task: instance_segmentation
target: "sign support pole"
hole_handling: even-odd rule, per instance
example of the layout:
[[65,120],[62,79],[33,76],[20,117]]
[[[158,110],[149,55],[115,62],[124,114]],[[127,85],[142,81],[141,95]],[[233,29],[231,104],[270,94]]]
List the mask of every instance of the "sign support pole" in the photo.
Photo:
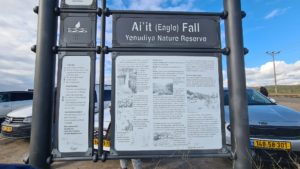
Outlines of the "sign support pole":
[[98,133],[99,144],[98,151],[98,155],[102,161],[105,161],[106,158],[104,154],[103,153],[103,133],[104,113],[104,95],[105,75],[105,50],[104,52],[105,44],[106,18],[106,0],[102,0],[102,5],[101,24],[101,44],[100,63],[100,74],[99,81],[100,85],[99,96],[99,126]]
[[34,92],[33,111],[31,133],[30,149],[29,158],[29,162],[32,166],[43,169],[50,168],[50,164],[47,164],[46,159],[50,156],[51,134],[51,120],[53,108],[54,94],[55,72],[55,54],[51,48],[56,45],[57,23],[57,18],[54,11],[55,7],[57,7],[57,0],[39,0],[38,23],[37,43],[36,54],[35,71],[34,88]]
[[243,42],[242,23],[242,19],[241,4],[240,0],[224,0],[224,9],[228,12],[228,16],[225,20],[226,40],[227,47],[231,50],[227,58],[228,76],[228,84],[230,100],[229,99],[230,109],[230,118],[232,127],[232,135],[231,139],[232,143],[232,150],[234,158],[233,167],[235,169],[252,169],[251,153],[249,147],[249,130],[248,111],[247,107],[246,84],[245,74],[244,51]]

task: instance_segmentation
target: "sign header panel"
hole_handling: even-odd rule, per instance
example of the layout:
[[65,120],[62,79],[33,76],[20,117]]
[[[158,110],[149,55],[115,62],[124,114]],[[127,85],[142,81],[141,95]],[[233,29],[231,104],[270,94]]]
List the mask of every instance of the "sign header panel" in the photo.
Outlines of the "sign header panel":
[[222,97],[220,91],[221,90],[219,58],[210,56],[176,56],[171,55],[167,56],[163,55],[151,56],[147,55],[119,55],[114,60],[114,76],[115,92],[113,118],[113,149],[117,152],[147,151],[192,150],[198,151],[205,150],[219,150],[223,148],[222,115],[223,107],[221,101]]
[[62,14],[61,17],[61,26],[60,31],[61,29],[60,40],[60,45],[66,47],[95,47],[96,43],[96,35],[95,31],[96,25],[96,15],[94,14]]
[[137,15],[124,14],[120,15],[113,15],[113,47],[169,47],[192,48],[220,48],[221,44],[220,39],[220,21],[219,17],[209,16],[202,17],[200,16],[185,16],[163,15]]

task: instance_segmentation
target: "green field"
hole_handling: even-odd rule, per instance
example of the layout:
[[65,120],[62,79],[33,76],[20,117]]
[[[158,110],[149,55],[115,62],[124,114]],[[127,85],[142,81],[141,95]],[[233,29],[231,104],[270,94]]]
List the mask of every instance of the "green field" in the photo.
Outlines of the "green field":
[[[300,85],[277,85],[277,90],[279,95],[300,95]],[[266,87],[270,95],[275,95],[275,86],[274,85],[270,86],[263,86]],[[254,87],[257,89],[259,89],[259,87]]]

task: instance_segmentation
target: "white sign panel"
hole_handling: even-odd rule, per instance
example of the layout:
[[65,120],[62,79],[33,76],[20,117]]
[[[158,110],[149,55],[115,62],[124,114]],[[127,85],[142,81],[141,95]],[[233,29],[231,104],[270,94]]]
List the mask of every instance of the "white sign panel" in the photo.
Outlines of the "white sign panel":
[[59,109],[58,144],[58,148],[60,152],[64,153],[73,152],[84,152],[88,151],[88,141],[89,113],[89,98],[90,84],[91,62],[91,58],[88,56],[65,56],[62,61],[61,84],[60,88]]
[[178,56],[131,56],[119,55],[116,59],[116,68],[115,77],[116,89],[115,112],[115,131],[114,148],[118,151],[169,150],[197,150],[222,149],[221,115],[220,104],[219,71],[218,58],[214,57]]
[[92,4],[93,0],[65,0],[65,2],[67,5],[82,6],[88,6]]

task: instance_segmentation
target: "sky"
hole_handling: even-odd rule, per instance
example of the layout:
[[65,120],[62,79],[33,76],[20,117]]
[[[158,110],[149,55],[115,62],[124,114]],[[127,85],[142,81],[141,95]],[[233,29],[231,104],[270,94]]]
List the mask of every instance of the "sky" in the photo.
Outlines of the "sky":
[[[299,12],[300,0],[241,0],[242,9],[246,12],[247,16],[243,19],[243,32],[244,46],[249,49],[249,53],[245,57],[246,80],[248,86],[256,86],[273,85],[274,81],[272,57],[265,52],[270,51],[281,51],[275,57],[277,80],[278,85],[300,84],[300,14]],[[30,47],[36,43],[37,29],[37,16],[32,10],[34,6],[38,5],[38,0],[13,0],[5,1],[1,0],[0,5],[0,91],[15,90],[25,90],[33,87],[35,62],[35,53],[30,51]],[[223,0],[119,0],[107,0],[107,7],[111,9],[150,10],[181,11],[223,12]],[[111,62],[110,55],[106,55],[106,83],[110,85],[111,73]],[[108,18],[106,30],[107,28],[107,46],[111,46],[112,32],[112,23],[111,18]],[[226,60],[226,56],[223,56],[223,72],[224,86],[227,86]],[[225,42],[224,23],[221,21],[221,29],[222,47],[226,46]],[[97,38],[99,42],[100,36],[100,24],[98,22]],[[98,79],[99,66],[96,77]]]

